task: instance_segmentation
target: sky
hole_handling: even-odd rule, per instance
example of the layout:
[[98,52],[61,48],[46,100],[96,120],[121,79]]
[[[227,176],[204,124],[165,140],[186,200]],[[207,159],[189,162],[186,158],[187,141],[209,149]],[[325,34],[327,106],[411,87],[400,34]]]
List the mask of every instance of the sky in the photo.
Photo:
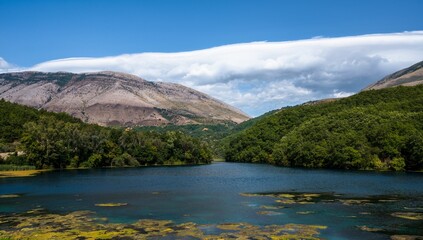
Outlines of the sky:
[[176,82],[196,89],[235,106],[252,116],[257,116],[271,110],[323,98],[349,96],[385,75],[423,60],[423,0],[346,1],[322,0],[176,0],[115,0],[43,0],[0,0],[0,72],[31,70],[46,71],[69,71],[76,72],[110,70],[128,72],[152,81]]

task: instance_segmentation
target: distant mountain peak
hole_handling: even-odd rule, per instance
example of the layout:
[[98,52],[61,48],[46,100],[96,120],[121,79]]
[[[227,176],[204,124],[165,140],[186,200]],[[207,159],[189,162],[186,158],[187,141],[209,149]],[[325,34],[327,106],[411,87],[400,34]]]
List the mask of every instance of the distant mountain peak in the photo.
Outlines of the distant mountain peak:
[[400,86],[413,86],[423,84],[423,60],[409,67],[396,72],[387,76],[373,84],[362,90],[373,90],[391,87]]
[[249,119],[245,113],[229,105],[193,89],[178,84],[159,82],[149,82],[137,76],[120,72],[102,71],[77,74],[64,72],[21,72],[0,74],[0,97],[13,102],[57,112],[66,112],[87,122],[103,125],[120,125],[125,126],[150,125],[164,125],[173,124],[178,125],[204,123],[234,122],[239,123]]

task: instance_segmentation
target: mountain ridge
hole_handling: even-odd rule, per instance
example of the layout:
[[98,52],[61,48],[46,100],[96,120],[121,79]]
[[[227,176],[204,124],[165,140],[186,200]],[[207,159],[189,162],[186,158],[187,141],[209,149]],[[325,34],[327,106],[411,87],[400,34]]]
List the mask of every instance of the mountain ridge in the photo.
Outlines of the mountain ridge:
[[151,126],[173,124],[178,125],[204,123],[218,123],[228,121],[238,123],[250,119],[245,113],[225,103],[193,89],[175,83],[151,82],[131,74],[109,71],[85,73],[78,74],[65,72],[31,72],[0,73],[0,98],[25,105],[57,112],[64,112],[81,119],[85,122],[96,123],[101,125],[146,126]]
[[370,90],[374,90],[391,87],[400,86],[413,86],[423,84],[423,60],[411,66],[406,68],[405,68],[386,76],[380,80],[370,85],[363,89],[363,91]]

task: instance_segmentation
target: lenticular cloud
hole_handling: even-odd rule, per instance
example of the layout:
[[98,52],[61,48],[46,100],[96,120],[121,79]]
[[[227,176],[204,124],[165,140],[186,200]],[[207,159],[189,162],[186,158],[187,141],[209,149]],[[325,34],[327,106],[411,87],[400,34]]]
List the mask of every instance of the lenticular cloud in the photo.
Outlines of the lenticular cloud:
[[389,34],[379,34],[333,38],[316,38],[305,40],[278,42],[257,42],[228,45],[195,51],[172,53],[144,53],[95,58],[70,58],[44,62],[33,66],[28,70],[49,71],[90,72],[107,70],[118,71],[134,74],[151,81],[162,81],[179,83],[207,93],[212,96],[236,106],[253,116],[261,114],[267,111],[285,106],[322,98],[347,96],[356,92],[385,75],[423,60],[423,31]]

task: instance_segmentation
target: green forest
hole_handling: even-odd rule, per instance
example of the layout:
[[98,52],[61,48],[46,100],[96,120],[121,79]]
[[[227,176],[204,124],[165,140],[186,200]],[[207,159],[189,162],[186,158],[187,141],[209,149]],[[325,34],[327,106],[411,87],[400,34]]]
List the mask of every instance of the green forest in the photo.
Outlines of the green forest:
[[268,163],[282,166],[295,167],[349,169],[387,170],[423,170],[423,85],[412,87],[398,87],[379,90],[365,91],[350,97],[330,102],[289,107],[273,113],[257,121],[253,126],[231,136],[225,149],[226,161],[241,162]]
[[197,164],[210,163],[213,158],[223,158],[227,161],[238,162],[266,163],[291,167],[379,170],[423,170],[423,85],[412,87],[399,87],[361,92],[353,96],[333,101],[301,105],[273,111],[238,125],[229,123],[217,125],[199,125],[125,128],[108,128],[85,123],[64,113],[54,113],[23,106],[0,100],[0,152],[23,152],[23,155],[14,154],[0,163],[16,166],[33,166],[38,169],[47,168],[72,168],[117,167],[151,165]]
[[250,119],[239,124],[229,121],[225,123],[213,124],[199,124],[177,125],[151,126],[145,126],[135,127],[134,130],[144,132],[154,132],[165,133],[169,131],[176,131],[184,133],[193,137],[198,138],[206,142],[210,148],[215,159],[224,159],[225,155],[225,145],[226,147],[230,138],[236,133],[253,126],[256,122],[274,112],[272,111],[270,112],[255,118]]
[[34,166],[38,169],[49,168],[75,168],[84,167],[88,168],[101,167],[120,167],[129,166],[175,164],[195,164],[210,163],[212,159],[212,153],[206,143],[181,132],[177,131],[169,131],[161,133],[151,131],[147,132],[140,132],[129,129],[108,128],[85,123],[64,113],[54,113],[23,106],[0,100],[0,152],[24,152],[21,156],[15,154],[0,162],[9,165],[25,165]]

